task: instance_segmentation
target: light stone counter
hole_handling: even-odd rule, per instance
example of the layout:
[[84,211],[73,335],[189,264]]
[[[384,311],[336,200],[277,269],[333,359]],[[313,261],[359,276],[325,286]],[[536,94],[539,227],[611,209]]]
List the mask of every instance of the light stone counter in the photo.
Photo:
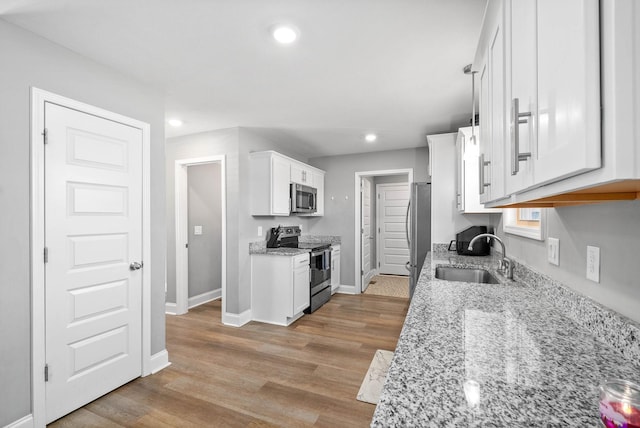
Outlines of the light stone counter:
[[[509,281],[494,271],[498,258],[458,256],[454,252],[438,251],[427,255],[371,426],[376,427],[512,426],[599,427],[599,385],[609,378],[622,378],[640,383],[640,326],[542,275],[516,264],[516,281]],[[486,266],[502,283],[493,285],[435,280],[434,272],[437,265],[470,266]]]

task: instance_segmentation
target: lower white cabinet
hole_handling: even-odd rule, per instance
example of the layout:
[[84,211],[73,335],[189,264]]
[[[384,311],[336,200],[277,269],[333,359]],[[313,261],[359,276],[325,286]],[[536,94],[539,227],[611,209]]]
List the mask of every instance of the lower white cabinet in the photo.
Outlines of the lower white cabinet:
[[341,245],[332,245],[331,258],[331,291],[334,295],[340,285],[340,259]]
[[287,256],[260,254],[251,255],[252,313],[252,319],[256,321],[285,326],[290,324],[302,316],[304,311],[310,304],[310,277],[309,254],[305,253],[299,255]]

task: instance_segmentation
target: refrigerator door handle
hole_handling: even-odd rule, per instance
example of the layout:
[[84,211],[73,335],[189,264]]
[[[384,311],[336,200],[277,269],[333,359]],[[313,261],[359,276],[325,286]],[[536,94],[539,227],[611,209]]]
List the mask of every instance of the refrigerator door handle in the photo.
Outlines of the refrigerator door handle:
[[405,222],[405,228],[407,244],[410,251],[411,245],[409,234],[409,217],[411,204],[411,200],[409,200],[407,207],[406,217]]

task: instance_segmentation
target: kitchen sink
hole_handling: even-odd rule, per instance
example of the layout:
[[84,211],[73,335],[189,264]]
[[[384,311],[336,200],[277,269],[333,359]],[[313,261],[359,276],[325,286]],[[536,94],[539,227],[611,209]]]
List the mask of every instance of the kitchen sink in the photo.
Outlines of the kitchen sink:
[[492,284],[499,284],[500,282],[486,270],[477,268],[463,268],[444,266],[436,266],[435,276],[436,278],[450,281],[465,282]]

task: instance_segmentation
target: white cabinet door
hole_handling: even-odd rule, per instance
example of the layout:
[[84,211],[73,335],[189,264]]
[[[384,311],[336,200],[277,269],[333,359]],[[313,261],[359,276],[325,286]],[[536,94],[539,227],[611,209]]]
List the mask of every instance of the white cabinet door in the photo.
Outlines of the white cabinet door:
[[250,164],[249,174],[250,188],[250,205],[251,215],[258,216],[290,216],[290,171],[291,161],[287,158],[275,152],[267,151],[269,152],[257,152],[249,154]]
[[480,202],[484,203],[505,197],[504,174],[505,112],[504,96],[504,30],[503,9],[500,5],[492,18],[484,60],[479,69],[480,115],[480,141],[478,162]]
[[309,186],[314,187],[313,172],[303,164],[299,163],[292,163],[291,168],[291,173],[290,178],[291,182],[305,185]]
[[322,172],[317,172],[313,171],[313,182],[314,186],[317,190],[317,211],[312,216],[324,216],[325,208],[324,188],[324,184],[325,174]]
[[291,312],[287,315],[291,317],[301,312],[310,305],[310,287],[309,256],[305,254],[301,256],[297,256],[293,258],[293,304]]
[[537,0],[538,116],[538,146],[534,181],[538,185],[600,167],[601,163],[600,124],[599,0]]
[[456,187],[455,185],[456,192],[455,197],[456,203],[456,207],[459,212],[464,212],[465,208],[464,194],[465,188],[464,184],[465,180],[465,159],[464,155],[465,141],[465,135],[463,132],[459,132],[456,141],[456,162],[455,169]]
[[341,251],[340,249],[340,245],[333,245],[331,253],[331,263],[332,269],[331,276],[331,280],[332,294],[336,291],[340,284],[340,255]]
[[476,134],[474,143],[471,126],[459,129],[456,141],[456,153],[458,157],[456,161],[456,165],[459,170],[457,176],[456,204],[460,213],[486,213],[501,212],[501,209],[486,208],[480,203],[479,186],[479,169],[478,160],[480,136]]
[[[534,160],[537,155],[537,148],[534,144],[537,140],[537,120],[536,23],[536,1],[508,0],[505,2],[506,30],[506,88],[507,116],[506,120],[509,124],[508,142],[505,147],[507,163],[506,184],[506,193],[510,194],[533,185],[534,181]],[[522,116],[515,118],[515,101]],[[515,156],[517,152],[524,154],[519,161]]]
[[[491,154],[489,169],[490,199],[495,200],[505,196],[504,181],[505,173],[504,153],[505,135],[505,109],[504,96],[505,92],[504,65],[504,19],[498,18],[489,47],[487,56],[489,85],[489,108],[490,112]],[[503,15],[501,9],[499,17]]]
[[271,211],[273,215],[290,215],[290,185],[289,181],[290,173],[290,163],[285,159],[281,158],[278,156],[273,156],[271,160]]

